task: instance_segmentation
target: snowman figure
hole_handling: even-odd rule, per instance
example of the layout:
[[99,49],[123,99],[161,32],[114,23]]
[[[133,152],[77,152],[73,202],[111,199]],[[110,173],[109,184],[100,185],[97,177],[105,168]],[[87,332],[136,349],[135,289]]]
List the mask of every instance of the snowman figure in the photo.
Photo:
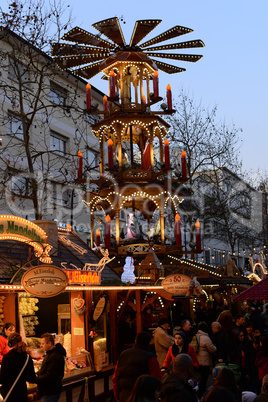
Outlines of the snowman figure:
[[134,264],[133,254],[132,252],[128,252],[125,260],[125,264],[123,268],[123,273],[121,277],[121,281],[124,283],[128,283],[129,281],[132,285],[135,281],[135,277],[134,270],[135,269]]

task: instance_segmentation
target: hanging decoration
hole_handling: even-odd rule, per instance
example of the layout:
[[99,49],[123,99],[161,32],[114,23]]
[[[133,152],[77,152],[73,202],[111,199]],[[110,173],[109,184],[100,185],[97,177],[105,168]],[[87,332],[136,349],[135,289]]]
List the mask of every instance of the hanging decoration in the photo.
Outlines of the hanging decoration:
[[84,313],[86,308],[85,307],[85,300],[81,298],[80,294],[78,297],[73,300],[74,310],[76,314],[80,315]]

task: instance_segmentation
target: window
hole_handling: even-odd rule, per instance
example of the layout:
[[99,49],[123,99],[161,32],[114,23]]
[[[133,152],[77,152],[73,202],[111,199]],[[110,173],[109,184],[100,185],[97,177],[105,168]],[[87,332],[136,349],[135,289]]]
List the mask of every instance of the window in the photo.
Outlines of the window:
[[11,113],[8,113],[8,117],[7,134],[16,136],[18,138],[22,140],[23,140],[23,127],[22,120],[17,116]]
[[60,154],[65,155],[67,150],[67,138],[60,135],[52,131],[51,130],[50,137],[50,150],[56,152]]
[[26,66],[25,66],[17,60],[12,59],[10,56],[9,61],[9,65],[8,78],[27,87],[30,87],[30,75],[29,71]]
[[66,106],[67,102],[67,91],[63,88],[56,84],[52,82],[50,82],[50,98],[52,102],[58,105],[62,106]]

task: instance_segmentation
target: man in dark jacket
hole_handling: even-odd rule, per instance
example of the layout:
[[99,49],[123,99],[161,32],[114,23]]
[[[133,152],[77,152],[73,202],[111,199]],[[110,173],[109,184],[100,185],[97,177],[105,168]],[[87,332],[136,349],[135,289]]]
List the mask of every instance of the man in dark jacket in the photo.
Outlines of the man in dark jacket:
[[41,368],[37,374],[38,391],[40,395],[42,402],[56,402],[59,400],[61,391],[61,382],[64,375],[64,371],[66,351],[60,343],[55,345],[53,335],[46,333],[41,336],[41,347],[46,354],[42,363]]
[[195,391],[192,387],[188,382],[193,376],[193,363],[191,358],[189,355],[181,353],[175,357],[173,364],[173,370],[171,374],[167,374],[163,377],[161,389],[160,391],[161,401],[166,402],[175,402],[179,401],[188,402],[197,402],[197,396]]
[[132,390],[137,379],[140,375],[147,374],[155,377],[161,380],[162,376],[159,364],[155,355],[149,347],[150,339],[150,335],[146,332],[141,332],[137,334],[135,345],[133,348],[125,350],[120,354],[119,359],[116,365],[112,381],[113,385],[114,394],[116,401],[126,401],[131,393]]

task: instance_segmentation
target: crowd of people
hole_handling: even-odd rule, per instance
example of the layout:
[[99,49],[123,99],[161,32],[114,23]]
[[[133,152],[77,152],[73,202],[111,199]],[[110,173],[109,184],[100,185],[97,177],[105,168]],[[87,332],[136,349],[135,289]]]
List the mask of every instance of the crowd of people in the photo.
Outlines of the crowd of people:
[[250,305],[245,304],[241,314],[233,315],[227,308],[220,311],[217,317],[207,311],[200,312],[196,323],[192,325],[191,319],[180,312],[181,321],[175,325],[169,317],[161,317],[152,334],[144,326],[144,331],[137,335],[134,347],[122,351],[117,362],[113,378],[114,397],[116,401],[125,402],[153,402],[157,401],[170,402],[176,401],[225,402],[268,402],[268,304],[262,305],[254,302]]

